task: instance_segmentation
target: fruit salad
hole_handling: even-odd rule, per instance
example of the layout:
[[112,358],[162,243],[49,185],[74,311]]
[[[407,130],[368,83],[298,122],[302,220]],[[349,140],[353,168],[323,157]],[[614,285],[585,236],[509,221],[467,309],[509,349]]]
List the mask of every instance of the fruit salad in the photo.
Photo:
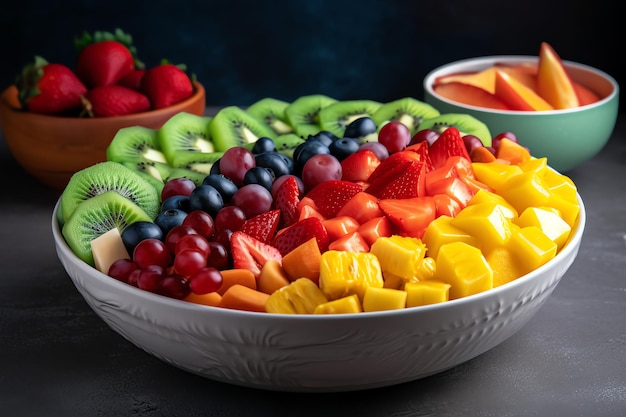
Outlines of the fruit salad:
[[310,95],[289,103],[268,97],[246,108],[227,106],[211,117],[179,113],[158,129],[135,127],[120,129],[107,148],[107,160],[75,173],[61,195],[57,216],[65,240],[77,256],[111,278],[149,292],[197,304],[271,314],[346,314],[409,308],[445,302],[477,294],[511,282],[549,262],[564,247],[576,226],[580,207],[576,188],[572,180],[549,167],[547,158],[534,158],[512,132],[491,133],[484,123],[465,114],[442,114],[430,105],[409,97],[383,104],[368,100],[341,101],[322,95]]

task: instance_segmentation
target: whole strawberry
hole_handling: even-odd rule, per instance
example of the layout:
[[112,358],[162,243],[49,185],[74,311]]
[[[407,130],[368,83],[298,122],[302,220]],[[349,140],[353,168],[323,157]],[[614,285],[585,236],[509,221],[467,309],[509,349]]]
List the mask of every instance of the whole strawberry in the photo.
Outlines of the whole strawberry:
[[64,65],[55,63],[49,63],[42,57],[36,56],[32,64],[28,64],[17,78],[16,83],[19,99],[24,109],[30,112],[53,115],[63,114],[81,106],[81,96],[87,92],[87,88],[70,68]]
[[104,117],[119,116],[146,111],[150,109],[150,101],[145,95],[130,88],[118,85],[106,85],[104,86],[98,86],[93,88],[87,92],[83,100],[84,112],[88,117]]
[[147,70],[142,79],[141,89],[149,98],[154,109],[164,108],[179,102],[191,96],[193,92],[193,85],[190,78],[183,69],[173,64],[167,63],[162,63]]
[[118,28],[114,33],[101,31],[96,32],[92,35],[85,32],[82,37],[75,40],[75,45],[79,51],[76,67],[76,72],[79,77],[89,88],[97,86],[116,84],[121,79],[136,68],[141,68],[143,64],[137,60],[135,50],[132,46],[132,38]]

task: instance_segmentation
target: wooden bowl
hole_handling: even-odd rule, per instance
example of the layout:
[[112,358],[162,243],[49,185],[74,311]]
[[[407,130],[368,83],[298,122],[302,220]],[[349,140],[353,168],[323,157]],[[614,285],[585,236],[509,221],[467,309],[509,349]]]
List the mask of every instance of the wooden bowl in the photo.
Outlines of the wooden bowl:
[[150,128],[157,129],[172,116],[180,112],[187,112],[203,116],[205,109],[205,89],[200,83],[194,82],[194,93],[190,98],[166,108],[124,116],[93,118],[63,117],[38,114],[22,111],[18,98],[18,89],[14,86],[7,88],[0,97],[0,125],[6,142],[13,156],[26,171],[41,182],[56,189],[64,188],[72,174],[84,168],[106,160],[106,148],[118,130],[125,127],[138,125]]

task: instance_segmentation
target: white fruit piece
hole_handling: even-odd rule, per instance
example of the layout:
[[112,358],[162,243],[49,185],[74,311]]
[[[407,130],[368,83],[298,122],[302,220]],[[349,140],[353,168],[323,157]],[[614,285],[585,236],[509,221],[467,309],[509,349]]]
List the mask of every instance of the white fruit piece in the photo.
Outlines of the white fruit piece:
[[107,274],[112,263],[119,259],[125,258],[130,259],[130,257],[123,243],[120,232],[116,227],[90,241],[96,269],[106,274]]

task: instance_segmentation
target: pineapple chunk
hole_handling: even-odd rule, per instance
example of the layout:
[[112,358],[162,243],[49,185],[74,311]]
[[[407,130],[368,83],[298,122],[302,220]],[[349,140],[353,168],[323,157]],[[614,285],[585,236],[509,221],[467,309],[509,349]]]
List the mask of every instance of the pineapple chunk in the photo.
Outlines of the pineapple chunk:
[[362,301],[366,290],[369,286],[382,288],[384,283],[380,264],[376,256],[372,253],[358,252],[360,253],[330,250],[322,254],[320,266],[320,275],[319,286],[329,300],[335,300],[349,295],[356,294]]
[[359,313],[363,311],[360,300],[356,294],[351,294],[353,295],[348,296],[321,304],[316,307],[314,313],[317,314],[344,314]]
[[406,305],[408,307],[413,307],[426,305],[444,302],[449,300],[449,290],[451,286],[450,284],[439,281],[430,280],[428,281],[413,282],[405,284],[404,290],[407,294]]
[[281,288],[273,292],[266,301],[265,308],[268,313],[291,314],[313,314],[318,305],[326,303],[328,301],[326,297],[315,283],[308,278],[300,278]]
[[393,310],[402,309],[406,307],[407,293],[402,290],[398,290],[387,288],[368,287],[365,292],[363,302],[363,310],[367,312]]

